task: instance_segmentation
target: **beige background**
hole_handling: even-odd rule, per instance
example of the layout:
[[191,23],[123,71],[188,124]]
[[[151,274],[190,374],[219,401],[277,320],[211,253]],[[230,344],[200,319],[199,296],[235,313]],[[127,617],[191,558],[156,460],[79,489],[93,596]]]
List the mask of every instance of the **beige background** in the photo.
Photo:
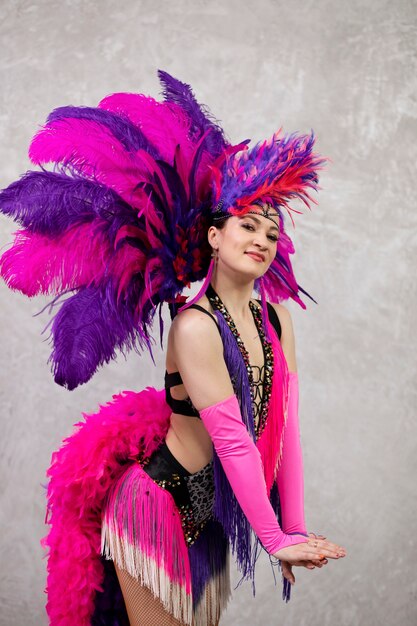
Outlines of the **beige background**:
[[[259,564],[257,597],[252,599],[249,584],[237,590],[221,626],[252,624],[292,626],[410,626],[417,623],[415,559],[416,515],[416,305],[416,225],[415,188],[417,92],[416,53],[416,2],[402,0],[394,2],[371,0],[286,2],[282,0],[144,1],[0,1],[0,186],[7,186],[30,166],[25,154],[31,137],[53,107],[69,104],[95,106],[104,95],[116,91],[140,91],[158,96],[157,67],[163,68],[193,86],[199,100],[207,104],[222,123],[232,141],[265,138],[282,125],[286,131],[315,129],[319,150],[333,160],[323,176],[319,207],[297,219],[295,268],[299,283],[319,301],[303,311],[290,303],[296,332],[301,388],[301,423],[305,462],[307,526],[348,547],[348,558],[312,572],[298,569],[292,602],[283,604],[265,559]],[[54,385],[46,363],[49,353],[47,339],[40,336],[49,315],[32,317],[47,301],[41,298],[31,301],[0,286],[0,398],[1,404],[0,469],[1,473],[0,626],[41,626],[47,623],[44,607],[45,564],[38,540],[45,534],[43,485],[51,454],[83,411],[90,411],[122,389],[139,389],[147,385],[163,386],[163,354],[154,369],[149,358],[132,355],[101,371],[88,385],[70,393]],[[0,218],[0,246],[9,242],[13,224]]]

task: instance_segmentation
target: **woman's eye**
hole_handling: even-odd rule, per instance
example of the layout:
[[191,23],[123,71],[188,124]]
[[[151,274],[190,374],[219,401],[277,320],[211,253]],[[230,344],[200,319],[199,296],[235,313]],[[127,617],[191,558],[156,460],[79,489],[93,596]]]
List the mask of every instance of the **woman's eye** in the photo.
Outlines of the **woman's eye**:
[[[243,222],[242,227],[249,231],[255,231],[255,228],[253,224],[248,223],[244,223]],[[275,243],[276,242],[278,241],[278,237],[269,234],[268,239]]]

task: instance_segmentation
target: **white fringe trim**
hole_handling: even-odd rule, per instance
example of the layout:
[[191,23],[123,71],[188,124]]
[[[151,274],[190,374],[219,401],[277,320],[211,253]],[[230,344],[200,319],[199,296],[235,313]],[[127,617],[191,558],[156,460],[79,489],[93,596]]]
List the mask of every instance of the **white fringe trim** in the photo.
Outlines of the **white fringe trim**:
[[192,626],[192,594],[187,594],[185,588],[178,583],[173,583],[163,569],[156,564],[155,560],[135,546],[130,544],[126,538],[120,537],[103,521],[101,539],[101,553],[108,560],[113,560],[120,569],[124,569],[133,577],[149,588],[155,598],[159,598],[167,611],[176,619],[181,621],[188,626]]
[[113,560],[119,568],[127,571],[130,575],[138,580],[151,591],[154,597],[159,599],[167,611],[176,619],[188,626],[212,626],[216,625],[231,596],[229,553],[227,555],[225,568],[222,572],[211,579],[207,584],[194,613],[192,594],[188,594],[183,586],[173,582],[164,571],[152,558],[110,529],[107,523],[103,521],[101,536],[101,553],[108,560]]
[[194,613],[194,626],[215,626],[218,622],[222,613],[226,607],[231,596],[230,572],[229,559],[229,551],[227,554],[225,567],[223,571],[212,579],[207,584],[200,600],[198,603]]

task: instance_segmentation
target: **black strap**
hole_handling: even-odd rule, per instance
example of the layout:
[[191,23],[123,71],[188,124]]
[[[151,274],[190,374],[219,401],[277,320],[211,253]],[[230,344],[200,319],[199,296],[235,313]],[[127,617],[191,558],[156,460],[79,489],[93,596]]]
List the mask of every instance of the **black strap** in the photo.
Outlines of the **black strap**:
[[216,318],[208,311],[204,308],[199,305],[195,304],[193,304],[188,307],[189,308],[193,308],[197,309],[210,316],[216,324],[216,326],[218,326],[217,323]]
[[[281,339],[281,335],[282,331],[281,326],[279,319],[279,318],[275,309],[272,305],[271,303],[267,302],[268,313],[268,317],[270,322],[274,328],[277,334],[279,339]],[[261,300],[257,300],[260,304],[261,304]]]
[[182,384],[182,381],[180,373],[178,371],[169,373],[166,370],[165,375],[165,387],[170,387]]
[[174,412],[182,415],[199,417],[199,413],[192,404],[189,398],[182,400],[180,400],[173,398],[168,387],[166,387],[165,392],[166,402]]

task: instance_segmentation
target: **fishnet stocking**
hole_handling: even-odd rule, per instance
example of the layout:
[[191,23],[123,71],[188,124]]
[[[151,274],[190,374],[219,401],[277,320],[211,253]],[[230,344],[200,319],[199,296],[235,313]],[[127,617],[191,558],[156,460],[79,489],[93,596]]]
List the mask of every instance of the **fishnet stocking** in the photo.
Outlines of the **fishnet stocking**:
[[[119,568],[115,563],[115,568],[122,592],[129,618],[130,626],[184,626],[183,622],[177,620],[165,610],[160,600],[154,596],[150,590],[125,570]],[[199,626],[194,621],[192,626]],[[218,622],[212,626],[219,626]]]

